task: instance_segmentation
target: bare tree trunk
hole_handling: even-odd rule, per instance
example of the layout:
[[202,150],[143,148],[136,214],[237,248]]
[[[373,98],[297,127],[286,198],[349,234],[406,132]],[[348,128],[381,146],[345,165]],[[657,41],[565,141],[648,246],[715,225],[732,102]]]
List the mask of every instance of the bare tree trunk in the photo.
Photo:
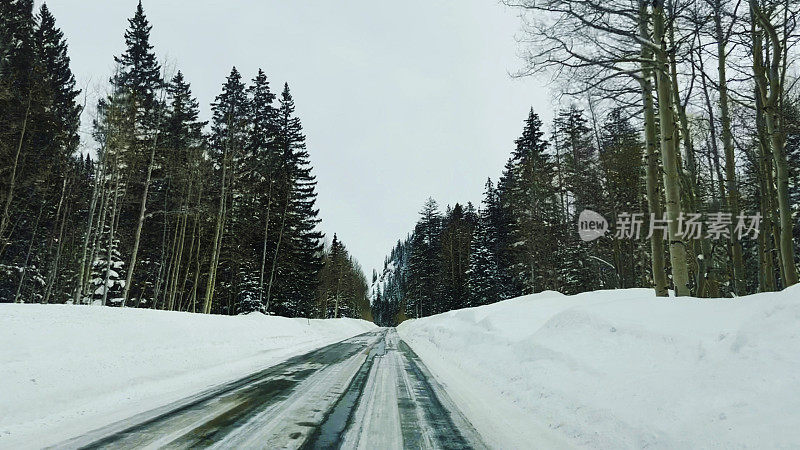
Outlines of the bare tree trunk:
[[764,218],[764,231],[759,234],[759,255],[760,291],[765,292],[776,291],[775,278],[775,269],[773,263],[773,250],[771,237],[774,237],[774,231],[772,225],[772,220],[773,212],[770,200],[770,191],[768,181],[768,172],[772,170],[766,153],[763,148],[758,156],[760,192],[760,205],[761,213]]
[[[704,62],[702,53],[699,49],[697,53],[700,70],[703,76],[701,76],[704,98],[708,115],[709,131],[710,135],[707,145],[710,150],[707,155],[709,168],[713,168],[711,175],[710,185],[715,186],[714,174],[716,174],[719,192],[719,197],[723,205],[729,207],[733,218],[738,217],[738,212],[734,214],[730,206],[729,197],[721,170],[720,154],[718,149],[716,123],[713,106],[705,73]],[[734,244],[739,245],[738,238],[735,234],[733,225],[728,228],[731,236],[727,245],[727,253],[731,263],[727,272],[733,286],[733,294],[738,296],[742,289],[737,284],[737,274]],[[741,246],[739,246],[739,255],[741,264]]]
[[200,238],[202,229],[198,229],[198,236],[196,256],[195,261],[196,261],[192,295],[191,296],[192,308],[192,312],[196,312],[197,295],[197,291],[199,282],[199,277],[201,269],[200,254],[200,249],[202,241]]
[[[337,277],[337,283],[335,297],[334,319],[338,317],[338,313],[340,300],[341,282],[342,275],[341,272],[341,267],[336,267]],[[335,262],[334,263],[335,265],[339,265]]]
[[111,221],[108,239],[107,250],[106,272],[105,275],[102,299],[102,305],[106,307],[107,301],[108,289],[108,285],[112,268],[112,261],[111,263],[115,233],[115,226],[117,222],[117,209],[120,183],[119,164],[119,156],[117,153],[114,170],[115,182],[111,213]]
[[[779,102],[783,94],[783,74],[785,63],[782,47],[785,45],[779,37],[775,28],[755,0],[749,0],[751,12],[754,21],[753,38],[753,69],[759,96],[761,100],[770,145],[775,166],[777,193],[777,199],[780,221],[779,249],[784,288],[799,282],[794,260],[795,258],[792,231],[793,220],[788,191],[788,164],[785,148],[785,134]],[[756,31],[755,25],[759,26],[770,40],[766,51],[773,50],[768,66],[764,65],[763,55],[764,49],[762,32]]]
[[[727,54],[726,49],[727,38],[722,30],[722,1],[714,0],[714,17],[715,35],[717,43],[718,77],[718,88],[721,119],[721,136],[725,158],[726,202],[734,218],[740,215],[739,193],[736,181],[735,158],[732,135],[727,82],[726,59]],[[733,262],[734,282],[734,292],[738,295],[743,295],[745,291],[745,276],[741,243],[736,233],[731,233],[730,242]]]
[[226,184],[228,156],[228,147],[227,143],[223,155],[221,191],[218,214],[216,224],[211,257],[209,268],[208,282],[206,287],[206,291],[203,310],[204,313],[209,314],[211,310],[215,285],[216,272],[217,268],[220,248],[224,226],[224,220],[226,204]]
[[61,224],[59,233],[58,242],[54,264],[51,274],[51,278],[48,284],[44,303],[48,303],[51,294],[57,278],[60,267],[60,260],[63,248],[64,230],[69,211],[69,206],[65,210]]
[[[683,171],[680,161],[677,166],[679,177],[684,183],[684,198],[686,208],[692,212],[698,212],[701,201],[697,181],[697,165],[696,156],[685,107],[681,101],[677,71],[677,64],[675,56],[675,49],[676,44],[674,36],[675,24],[669,27],[669,43],[673,50],[669,54],[670,72],[672,93],[679,126],[676,135],[675,146],[678,150],[678,140],[682,140],[688,171],[688,175]],[[699,239],[694,239],[687,244],[691,252],[691,267],[694,268],[696,296],[705,297],[707,292],[706,283],[709,274],[710,246],[708,240],[703,236]],[[670,10],[673,11],[674,3],[670,3]],[[687,95],[692,95],[690,91]]]
[[272,264],[268,286],[266,305],[266,311],[269,311],[269,307],[271,299],[271,294],[278,258],[283,235],[291,197],[291,183],[290,181],[286,183],[287,192],[281,225]]
[[[66,194],[67,182],[67,178],[64,178],[62,185],[62,190],[59,201],[56,214],[56,219],[54,226],[59,223],[59,219],[62,214],[62,208],[64,209],[63,220],[62,218],[57,239],[58,244],[55,258],[48,274],[48,278],[43,303],[48,303],[58,269],[62,245],[62,241],[64,226],[67,217],[66,210],[64,206],[64,201]],[[52,250],[48,249],[48,253]]]
[[14,303],[21,303],[20,298],[22,289],[27,272],[28,266],[32,252],[33,247],[35,242],[39,223],[44,209],[44,202],[41,202],[40,209],[35,222],[25,259],[20,278],[15,295]]
[[261,264],[259,282],[259,304],[263,305],[263,301],[265,269],[267,256],[267,248],[268,236],[272,198],[273,180],[271,174],[270,176],[268,195],[268,203],[266,213],[265,229],[264,233]]
[[[87,270],[84,281],[84,291],[82,295],[88,294],[85,290],[88,286],[89,280],[91,276],[92,268],[97,258],[99,252],[103,234],[108,214],[108,204],[112,189],[111,188],[111,179],[107,184],[104,179],[103,183],[102,192],[101,206],[98,212],[98,227],[93,239],[89,262],[89,270]],[[112,178],[114,172],[112,171]]]
[[80,261],[80,267],[78,273],[78,283],[74,293],[73,304],[79,304],[84,293],[85,277],[87,258],[90,237],[93,231],[92,227],[98,199],[100,195],[99,187],[101,182],[101,179],[104,175],[104,166],[103,161],[97,161],[95,169],[95,178],[93,182],[92,194],[88,216],[89,216],[82,247],[82,255]]
[[159,132],[156,131],[151,148],[148,166],[144,186],[134,239],[133,247],[124,289],[122,307],[125,307],[129,298],[130,289],[137,260],[138,251],[140,243],[141,234],[146,212],[146,205],[151,181],[155,155]]
[[[199,233],[199,213],[194,213],[194,221],[192,229],[192,238],[188,255],[186,268],[180,291],[180,303],[183,304],[184,298],[186,291],[186,286],[191,268],[191,263],[193,255],[195,252],[195,240],[197,240],[197,244],[199,249],[199,242],[200,238]],[[202,189],[198,187],[198,208],[202,197]],[[196,262],[197,268],[197,272],[199,272],[199,251],[197,257],[198,261]],[[196,292],[196,285],[193,290]]]
[[190,181],[187,191],[179,219],[181,226],[180,233],[177,238],[178,244],[177,252],[174,252],[174,260],[169,289],[170,292],[169,297],[170,310],[174,308],[175,302],[177,296],[178,282],[183,260],[183,252],[185,244],[186,233],[188,218],[188,211],[192,185]]
[[9,183],[9,189],[6,196],[2,217],[0,220],[0,239],[3,243],[3,249],[6,245],[6,240],[4,237],[5,232],[8,225],[10,208],[12,202],[16,181],[16,176],[21,152],[23,145],[29,119],[32,100],[32,87],[29,88],[26,111],[23,121],[22,127],[15,154],[14,162],[11,169],[11,173]]
[[678,219],[681,213],[681,191],[678,170],[678,158],[675,137],[674,116],[672,106],[671,82],[668,70],[668,62],[665,38],[665,24],[662,0],[654,0],[653,5],[653,19],[654,39],[661,49],[655,52],[656,60],[656,73],[661,143],[662,163],[664,170],[664,179],[667,217],[669,221],[668,233],[670,242],[670,257],[674,289],[677,296],[685,296],[690,294],[688,286],[688,270],[685,244],[679,234],[679,228]]
[[[656,131],[655,110],[651,80],[653,79],[653,67],[647,63],[642,63],[642,75],[640,82],[643,98],[643,109],[645,128],[645,138],[647,163],[646,168],[646,183],[648,210],[658,217],[662,217],[662,212],[659,179],[658,155],[655,148],[656,144]],[[650,240],[652,254],[651,259],[653,278],[656,295],[666,297],[668,293],[668,283],[666,275],[664,260],[663,233],[659,230],[655,230]],[[639,1],[639,25],[640,37],[645,41],[649,41],[647,2],[643,0]],[[642,61],[652,61],[652,50],[646,45],[642,45],[641,53]]]
[[[161,255],[159,259],[159,268],[156,280],[156,283],[154,291],[152,308],[156,309],[161,293],[161,289],[167,275],[169,268],[165,271],[165,265],[164,263],[166,258],[168,220],[167,210],[168,204],[168,198],[170,187],[168,184],[167,188],[167,192],[164,199],[163,212],[164,210],[164,216],[162,232]],[[166,297],[162,303],[162,308],[166,308]]]

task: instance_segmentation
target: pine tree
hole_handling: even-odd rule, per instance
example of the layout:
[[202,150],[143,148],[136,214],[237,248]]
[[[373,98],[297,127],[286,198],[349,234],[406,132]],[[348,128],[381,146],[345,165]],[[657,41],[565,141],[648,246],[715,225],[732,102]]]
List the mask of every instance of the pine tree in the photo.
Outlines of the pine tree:
[[410,290],[408,285],[410,252],[412,236],[408,236],[405,240],[399,240],[385,260],[383,269],[379,278],[376,272],[374,277],[373,288],[375,299],[373,306],[373,314],[378,325],[383,326],[394,326],[407,317],[405,310],[408,302]]
[[568,200],[565,213],[569,218],[575,216],[585,209],[598,207],[603,203],[600,194],[604,191],[600,185],[600,178],[597,163],[597,152],[585,117],[582,111],[572,104],[568,109],[560,112],[555,119],[554,123],[555,151],[562,163],[560,168],[564,172],[565,188],[568,194]]
[[[212,106],[213,115],[210,142],[210,153],[217,172],[216,176],[219,181],[215,188],[218,199],[207,282],[204,303],[204,312],[211,313],[220,269],[223,273],[221,290],[230,291],[236,267],[226,266],[220,267],[221,254],[223,250],[223,243],[228,224],[229,211],[235,224],[234,227],[246,219],[245,210],[233,211],[236,206],[235,202],[237,198],[235,192],[238,188],[236,180],[242,171],[242,164],[247,137],[247,118],[248,102],[238,69],[233,67],[222,89],[222,93],[217,96]],[[226,250],[238,253],[237,242],[226,242]],[[234,257],[232,264],[237,264]]]
[[503,290],[500,270],[495,253],[490,230],[491,224],[488,212],[484,209],[481,213],[472,238],[469,261],[468,282],[469,301],[467,306],[479,306],[502,300],[501,295]]
[[[112,91],[110,96],[100,100],[97,110],[99,115],[95,123],[96,135],[111,128],[103,123],[109,121],[107,114],[109,110],[125,110],[124,114],[132,119],[121,129],[118,122],[116,132],[128,135],[125,146],[118,149],[120,156],[114,160],[121,172],[122,190],[127,198],[136,200],[122,203],[118,229],[121,248],[125,249],[124,254],[129,256],[128,273],[122,306],[126,305],[128,298],[138,298],[140,304],[147,300],[158,303],[162,278],[165,268],[165,259],[167,214],[147,215],[148,205],[165,205],[167,193],[167,177],[162,171],[164,158],[158,141],[164,118],[164,84],[160,73],[161,69],[150,42],[150,26],[140,1],[124,35],[125,47],[123,54],[114,58],[117,68],[111,79]],[[135,287],[137,292],[129,291]]]
[[[615,218],[621,213],[629,213],[647,209],[644,197],[645,188],[643,184],[644,174],[642,157],[644,150],[637,130],[622,115],[622,110],[612,110],[603,126],[600,153],[601,170],[608,199],[605,207],[597,210],[605,217]],[[630,239],[624,240],[617,239],[614,235],[610,235],[611,245],[611,261],[616,269],[614,284],[622,288],[638,286],[646,279],[645,273],[650,266],[644,262],[649,258],[641,256],[649,250],[640,243]]]
[[344,244],[335,235],[329,249],[326,249],[323,259],[323,265],[320,275],[318,302],[316,316],[322,318],[333,318],[346,317],[368,319],[373,313],[370,309],[368,297],[368,287],[366,279],[360,266],[349,254]]
[[600,281],[597,275],[598,259],[603,255],[593,255],[599,251],[597,243],[589,244],[580,241],[574,230],[577,217],[585,209],[597,209],[606,202],[602,195],[604,191],[598,166],[597,154],[593,138],[582,111],[571,105],[568,109],[560,112],[554,120],[554,146],[558,179],[564,181],[558,185],[561,203],[558,213],[561,225],[554,227],[552,237],[558,244],[557,251],[553,256],[557,266],[555,283],[550,287],[567,294],[572,294],[597,289]]
[[267,300],[268,304],[274,299],[274,312],[283,315],[306,317],[311,314],[317,289],[319,271],[321,270],[322,234],[316,229],[319,222],[318,211],[315,207],[316,195],[316,179],[311,173],[311,167],[300,120],[295,114],[296,108],[287,83],[281,94],[278,115],[279,128],[276,147],[281,159],[278,179],[279,207],[282,211],[276,219],[277,238],[270,275]]
[[468,299],[467,277],[466,273],[469,267],[470,243],[472,239],[473,230],[477,219],[474,207],[469,203],[466,208],[457,203],[452,209],[449,208],[443,220],[440,240],[441,244],[441,260],[442,266],[440,270],[442,275],[441,285],[444,295],[439,298],[435,305],[435,312],[442,312],[466,306]]
[[549,145],[547,141],[543,139],[542,124],[538,116],[531,110],[525,124],[522,136],[515,141],[516,148],[507,167],[502,185],[501,200],[504,206],[510,210],[511,220],[511,242],[510,249],[513,260],[512,272],[514,287],[525,293],[538,292],[545,289],[553,289],[557,275],[551,256],[556,252],[557,242],[554,238],[554,229],[559,225],[558,208],[555,188],[552,182],[553,164],[546,151]]
[[277,112],[273,105],[276,96],[271,92],[267,78],[260,68],[248,91],[251,104],[249,112],[251,125],[248,143],[248,152],[250,172],[250,184],[256,190],[253,204],[255,211],[253,222],[261,226],[254,229],[252,235],[259,238],[254,242],[254,248],[261,251],[258,263],[258,272],[249,275],[258,279],[256,294],[260,304],[266,302],[266,289],[268,262],[268,250],[271,237],[270,225],[275,215],[274,205],[277,205],[275,188],[277,179],[277,157],[276,140],[279,132]]
[[121,56],[114,58],[120,69],[114,77],[113,84],[120,87],[128,96],[132,107],[136,112],[137,127],[139,132],[151,132],[158,126],[156,110],[160,107],[157,100],[157,91],[162,87],[161,69],[154,52],[153,47],[150,43],[150,33],[152,28],[144,12],[141,1],[139,1],[134,16],[129,20],[129,26],[124,35],[126,50]]
[[[125,264],[119,250],[119,239],[113,239],[113,243],[110,251],[111,259],[108,259],[109,250],[107,244],[104,244],[93,263],[91,273],[89,288],[89,299],[85,302],[90,303],[113,305],[118,305],[122,302],[122,298],[125,282]],[[110,232],[107,228],[106,235]],[[106,242],[105,238],[102,242]]]
[[437,203],[430,197],[424,205],[410,241],[411,248],[408,263],[408,287],[406,294],[405,314],[409,317],[422,317],[434,314],[440,309],[436,303],[442,293],[441,284],[441,233],[442,219]]
[[[511,208],[509,204],[504,204],[500,196],[506,191],[505,187],[511,180],[505,177],[496,188],[493,184],[491,179],[486,179],[483,203],[483,213],[486,217],[486,234],[498,266],[498,275],[501,286],[499,294],[500,300],[520,295],[522,290],[517,290],[513,280],[511,268],[513,264],[513,257],[511,246],[511,231],[512,227]],[[510,170],[506,170],[506,174],[510,176]]]
[[70,60],[67,53],[67,44],[62,31],[55,26],[55,19],[48,9],[46,4],[42,4],[39,14],[38,24],[34,33],[37,57],[40,62],[45,85],[52,102],[52,115],[54,119],[52,126],[55,135],[53,143],[58,152],[66,157],[71,156],[77,149],[79,142],[78,130],[81,108],[76,102],[77,96],[81,93],[76,87],[75,79],[70,67]]

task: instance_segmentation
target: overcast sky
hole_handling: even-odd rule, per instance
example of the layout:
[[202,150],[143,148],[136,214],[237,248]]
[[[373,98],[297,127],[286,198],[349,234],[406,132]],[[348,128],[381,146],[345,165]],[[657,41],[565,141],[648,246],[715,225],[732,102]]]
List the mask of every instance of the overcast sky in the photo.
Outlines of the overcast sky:
[[[159,58],[182,70],[200,103],[204,119],[210,116],[210,104],[234,64],[248,81],[263,67],[276,93],[288,81],[306,133],[308,146],[318,183],[318,205],[328,239],[336,232],[370,276],[373,267],[379,269],[394,243],[411,231],[424,201],[431,195],[443,206],[468,201],[479,204],[486,177],[497,178],[532,105],[547,124],[552,116],[548,89],[537,78],[514,79],[507,75],[520,67],[514,37],[520,27],[516,13],[494,0],[406,0],[398,3],[375,0],[184,0],[143,0],[144,9],[153,27],[151,39]],[[124,50],[123,33],[135,9],[136,0],[51,0],[47,3],[68,40],[72,67],[80,85],[95,89],[107,80],[113,69],[113,57]]]

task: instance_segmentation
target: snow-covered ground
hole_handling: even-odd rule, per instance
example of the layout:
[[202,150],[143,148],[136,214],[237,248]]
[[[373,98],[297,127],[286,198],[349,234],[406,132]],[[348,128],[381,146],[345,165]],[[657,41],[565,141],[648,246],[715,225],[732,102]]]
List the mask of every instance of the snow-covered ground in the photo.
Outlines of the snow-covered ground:
[[328,320],[291,319],[254,314],[234,317],[93,306],[0,304],[0,448],[38,447],[50,445],[108,424],[183,398],[215,385],[244,376],[289,357],[374,329],[374,325],[365,321],[348,319]]
[[655,298],[651,290],[639,289],[595,292],[569,297],[554,293],[544,293],[402,323],[397,331],[411,345],[486,441],[496,448],[559,448],[564,447],[623,448],[798,448],[800,444],[800,285],[781,292],[728,299]]

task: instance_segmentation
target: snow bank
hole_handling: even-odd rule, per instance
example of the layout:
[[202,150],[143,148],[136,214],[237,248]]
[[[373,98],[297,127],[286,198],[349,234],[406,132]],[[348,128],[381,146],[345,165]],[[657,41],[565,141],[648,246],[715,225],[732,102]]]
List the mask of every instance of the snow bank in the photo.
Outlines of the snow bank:
[[254,314],[233,317],[147,310],[63,305],[26,305],[0,304],[0,444],[0,448],[37,447],[55,444],[71,437],[191,395],[212,386],[244,376],[291,356],[371,330],[375,325],[364,321],[349,319],[325,320],[291,319]]
[[795,448],[800,447],[800,285],[781,292],[726,299],[655,298],[650,290],[638,289],[594,292],[568,297],[552,292],[513,299],[487,306],[456,311],[400,324],[399,333],[421,357],[479,431],[496,448],[552,448],[575,447],[608,448]]

